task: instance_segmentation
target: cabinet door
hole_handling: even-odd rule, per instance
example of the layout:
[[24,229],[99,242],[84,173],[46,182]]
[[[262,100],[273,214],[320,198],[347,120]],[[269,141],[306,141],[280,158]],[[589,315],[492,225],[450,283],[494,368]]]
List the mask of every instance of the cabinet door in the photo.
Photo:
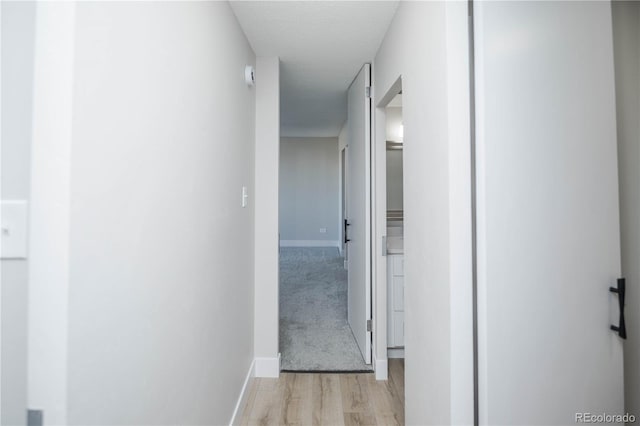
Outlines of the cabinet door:
[[394,260],[397,256],[392,255],[387,257],[387,347],[394,347],[395,345],[394,316],[393,318],[394,310],[394,294],[393,289],[394,267]]

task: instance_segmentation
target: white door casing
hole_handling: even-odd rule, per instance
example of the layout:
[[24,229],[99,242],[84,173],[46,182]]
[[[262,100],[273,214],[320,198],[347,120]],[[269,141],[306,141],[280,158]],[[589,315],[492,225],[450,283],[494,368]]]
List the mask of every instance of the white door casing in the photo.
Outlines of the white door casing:
[[371,215],[370,179],[371,165],[370,161],[371,143],[371,102],[366,92],[370,84],[370,64],[365,64],[351,85],[348,92],[348,124],[347,219],[349,224],[347,228],[348,246],[348,321],[366,363],[371,364],[371,332],[367,331],[367,320],[371,320],[371,268],[370,243]]
[[347,268],[348,250],[348,246],[346,242],[346,226],[344,225],[345,221],[348,216],[347,211],[347,194],[346,194],[348,178],[347,173],[348,168],[347,164],[348,158],[348,148],[346,145],[340,152],[341,159],[340,157],[341,189],[340,212],[341,224],[340,222],[341,230],[341,239],[340,244],[342,248],[342,254],[345,260],[345,269]]
[[620,275],[620,259],[614,75],[611,12],[609,2],[476,2],[474,11],[476,72],[478,268],[479,398],[480,424],[575,424],[577,413],[620,415],[623,411],[622,340],[608,327],[618,323],[618,297],[608,291]]

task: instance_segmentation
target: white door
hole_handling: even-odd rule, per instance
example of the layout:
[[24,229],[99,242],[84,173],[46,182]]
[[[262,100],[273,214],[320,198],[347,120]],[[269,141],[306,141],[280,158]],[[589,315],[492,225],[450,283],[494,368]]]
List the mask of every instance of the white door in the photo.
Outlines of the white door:
[[348,321],[366,363],[371,364],[371,332],[367,331],[367,321],[371,319],[370,233],[370,168],[371,106],[366,91],[370,84],[370,64],[365,64],[351,85],[348,92],[348,126],[347,217],[348,259]]
[[618,183],[611,4],[603,2],[475,2],[478,234],[479,424],[493,425],[538,424],[575,424],[581,413],[616,415],[623,412],[623,383],[622,340],[609,326],[619,324],[618,296],[608,290],[620,275]]

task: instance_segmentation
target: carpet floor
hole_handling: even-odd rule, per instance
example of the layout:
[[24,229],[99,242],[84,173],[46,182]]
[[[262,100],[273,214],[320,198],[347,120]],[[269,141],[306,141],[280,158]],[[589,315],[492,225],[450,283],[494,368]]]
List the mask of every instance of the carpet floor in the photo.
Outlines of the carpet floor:
[[347,272],[344,268],[344,259],[340,256],[337,248],[293,248],[287,247],[280,250],[280,291],[279,296],[281,369],[292,371],[372,371],[371,366],[365,364],[347,320]]

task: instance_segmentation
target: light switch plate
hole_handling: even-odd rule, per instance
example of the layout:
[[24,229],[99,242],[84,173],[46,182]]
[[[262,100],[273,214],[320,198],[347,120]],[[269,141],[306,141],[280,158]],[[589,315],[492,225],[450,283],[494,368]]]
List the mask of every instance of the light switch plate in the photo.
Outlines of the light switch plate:
[[25,259],[27,256],[27,234],[28,212],[28,205],[26,200],[3,200],[1,203],[1,221],[0,225],[1,243],[1,259]]
[[248,194],[248,190],[246,186],[243,186],[242,189],[242,206],[243,208],[247,207]]

